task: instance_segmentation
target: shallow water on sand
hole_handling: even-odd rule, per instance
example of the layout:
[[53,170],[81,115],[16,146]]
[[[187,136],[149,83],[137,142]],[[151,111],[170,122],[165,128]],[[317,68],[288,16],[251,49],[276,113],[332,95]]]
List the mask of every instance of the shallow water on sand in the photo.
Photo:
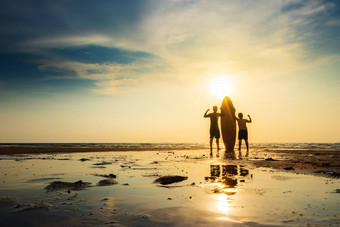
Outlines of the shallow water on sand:
[[[58,226],[62,225],[85,226],[99,225],[132,226],[150,226],[160,225],[165,226],[216,225],[247,226],[268,225],[272,226],[330,225],[340,225],[339,193],[334,192],[340,187],[339,180],[277,171],[267,168],[255,168],[245,160],[210,159],[205,156],[206,150],[195,151],[108,152],[38,155],[22,155],[2,156],[0,162],[0,220],[8,226],[18,225],[33,226]],[[72,190],[48,191],[44,189],[50,182],[57,181],[74,182],[79,180],[92,183],[92,187],[82,190]],[[163,175],[177,175],[188,176],[187,180],[167,185],[154,184],[154,180]],[[95,186],[103,178],[99,174],[115,174],[118,184],[107,186]],[[82,158],[90,160],[81,161]]]

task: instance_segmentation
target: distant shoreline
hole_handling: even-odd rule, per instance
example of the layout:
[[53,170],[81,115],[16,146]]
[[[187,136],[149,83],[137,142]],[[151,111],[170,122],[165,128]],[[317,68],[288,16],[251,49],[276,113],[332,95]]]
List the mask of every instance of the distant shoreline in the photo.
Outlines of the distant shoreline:
[[187,147],[188,148],[178,147],[137,147],[139,146],[133,147],[63,147],[57,147],[59,146],[53,147],[37,147],[27,146],[29,147],[21,146],[10,146],[6,147],[0,147],[0,155],[23,154],[42,154],[47,153],[45,154],[52,153],[74,153],[97,152],[106,152],[129,151],[153,151],[176,150],[196,150],[207,149],[205,148],[196,148],[198,147],[193,148]]
[[[111,146],[110,145],[102,146],[93,146],[92,144],[88,144],[90,146],[86,146],[87,144],[83,144],[80,146],[75,146],[71,144],[67,145],[68,144],[36,144],[36,146],[32,144],[0,144],[0,155],[25,154],[45,154],[56,153],[76,153],[99,152],[118,152],[141,151],[145,151],[188,150],[200,150],[209,149],[208,147],[201,144],[192,145],[178,144],[157,144],[160,146],[155,146],[156,144],[129,144],[128,146],[121,144],[120,145],[116,144]],[[324,154],[335,155],[340,154],[340,149],[327,147],[321,148],[300,148],[278,147],[257,147],[256,145],[250,147],[251,152],[265,152],[274,153],[297,154],[317,154]],[[235,147],[235,153],[237,150]],[[223,149],[220,150],[223,152]]]

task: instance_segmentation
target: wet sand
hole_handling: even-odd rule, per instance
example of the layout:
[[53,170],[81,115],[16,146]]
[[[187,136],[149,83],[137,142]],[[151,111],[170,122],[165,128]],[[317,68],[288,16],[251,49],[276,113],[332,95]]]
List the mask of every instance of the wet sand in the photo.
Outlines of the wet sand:
[[[313,150],[309,149],[257,149],[252,151],[249,158],[247,158],[248,164],[252,164],[258,167],[265,167],[283,170],[287,170],[296,173],[320,175],[339,178],[340,176],[340,150],[323,150],[317,149]],[[152,151],[185,150],[182,148],[142,148],[137,146],[135,147],[117,147],[113,148],[107,147],[34,147],[27,147],[22,146],[18,147],[0,147],[0,159],[2,155],[27,154],[48,154],[90,152],[90,153],[99,152],[135,151]],[[238,151],[235,151],[235,158],[239,158]],[[197,149],[191,148],[187,148],[188,151]],[[244,151],[243,151],[241,156],[245,156]],[[221,157],[224,152],[221,151]]]
[[322,175],[322,176],[338,178],[340,177],[340,151],[336,150],[269,150],[265,149],[253,152],[250,162],[254,165],[258,167],[266,167],[303,174]]
[[8,226],[59,226],[63,225],[80,226],[289,226],[336,226],[340,225],[339,193],[340,189],[339,170],[340,151],[328,150],[271,150],[267,149],[251,150],[249,157],[240,159],[236,153],[236,159],[209,158],[207,149],[193,150],[115,151],[105,149],[105,152],[88,147],[85,152],[68,148],[58,149],[54,148],[36,149],[33,154],[27,153],[30,148],[16,149],[16,154],[1,154],[0,159],[0,219]]

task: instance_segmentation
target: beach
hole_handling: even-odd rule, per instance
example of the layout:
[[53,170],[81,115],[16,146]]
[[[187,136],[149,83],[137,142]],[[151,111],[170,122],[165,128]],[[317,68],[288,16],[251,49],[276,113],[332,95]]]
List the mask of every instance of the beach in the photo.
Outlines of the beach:
[[263,145],[251,149],[249,157],[245,157],[244,149],[241,158],[237,151],[234,159],[224,159],[222,150],[219,157],[209,157],[209,150],[203,146],[141,145],[131,146],[78,146],[57,145],[45,146],[0,146],[0,205],[2,225],[9,226],[195,226],[338,226],[340,222],[339,196],[340,188],[340,150],[333,148],[298,148],[294,146],[283,146],[279,147]]

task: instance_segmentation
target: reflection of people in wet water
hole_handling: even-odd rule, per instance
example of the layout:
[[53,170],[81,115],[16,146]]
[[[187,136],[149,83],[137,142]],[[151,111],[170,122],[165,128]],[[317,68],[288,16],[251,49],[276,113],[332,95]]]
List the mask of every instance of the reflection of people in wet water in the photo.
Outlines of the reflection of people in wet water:
[[213,156],[212,149],[213,140],[214,138],[216,139],[217,149],[217,156],[219,156],[219,143],[220,133],[218,125],[218,118],[222,115],[219,113],[217,113],[218,108],[217,106],[213,106],[213,113],[210,113],[208,114],[209,109],[207,109],[204,115],[205,118],[210,118],[210,123],[211,121],[210,128],[210,154],[211,158]]
[[251,123],[252,121],[252,120],[249,114],[248,116],[249,120],[247,119],[243,119],[243,115],[244,114],[240,113],[238,115],[238,119],[235,115],[235,119],[237,120],[239,128],[238,136],[239,144],[239,153],[241,158],[241,151],[242,139],[244,139],[246,144],[247,152],[246,156],[250,155],[249,154],[249,149],[248,136],[248,132],[247,128],[246,123]]
[[[244,177],[246,177],[249,173],[249,171],[243,167],[238,165],[210,165],[210,179],[214,182],[220,182],[228,188],[235,188],[238,184],[238,180],[240,180],[240,182],[245,182]],[[234,191],[225,191],[225,193],[231,195],[237,193]]]

